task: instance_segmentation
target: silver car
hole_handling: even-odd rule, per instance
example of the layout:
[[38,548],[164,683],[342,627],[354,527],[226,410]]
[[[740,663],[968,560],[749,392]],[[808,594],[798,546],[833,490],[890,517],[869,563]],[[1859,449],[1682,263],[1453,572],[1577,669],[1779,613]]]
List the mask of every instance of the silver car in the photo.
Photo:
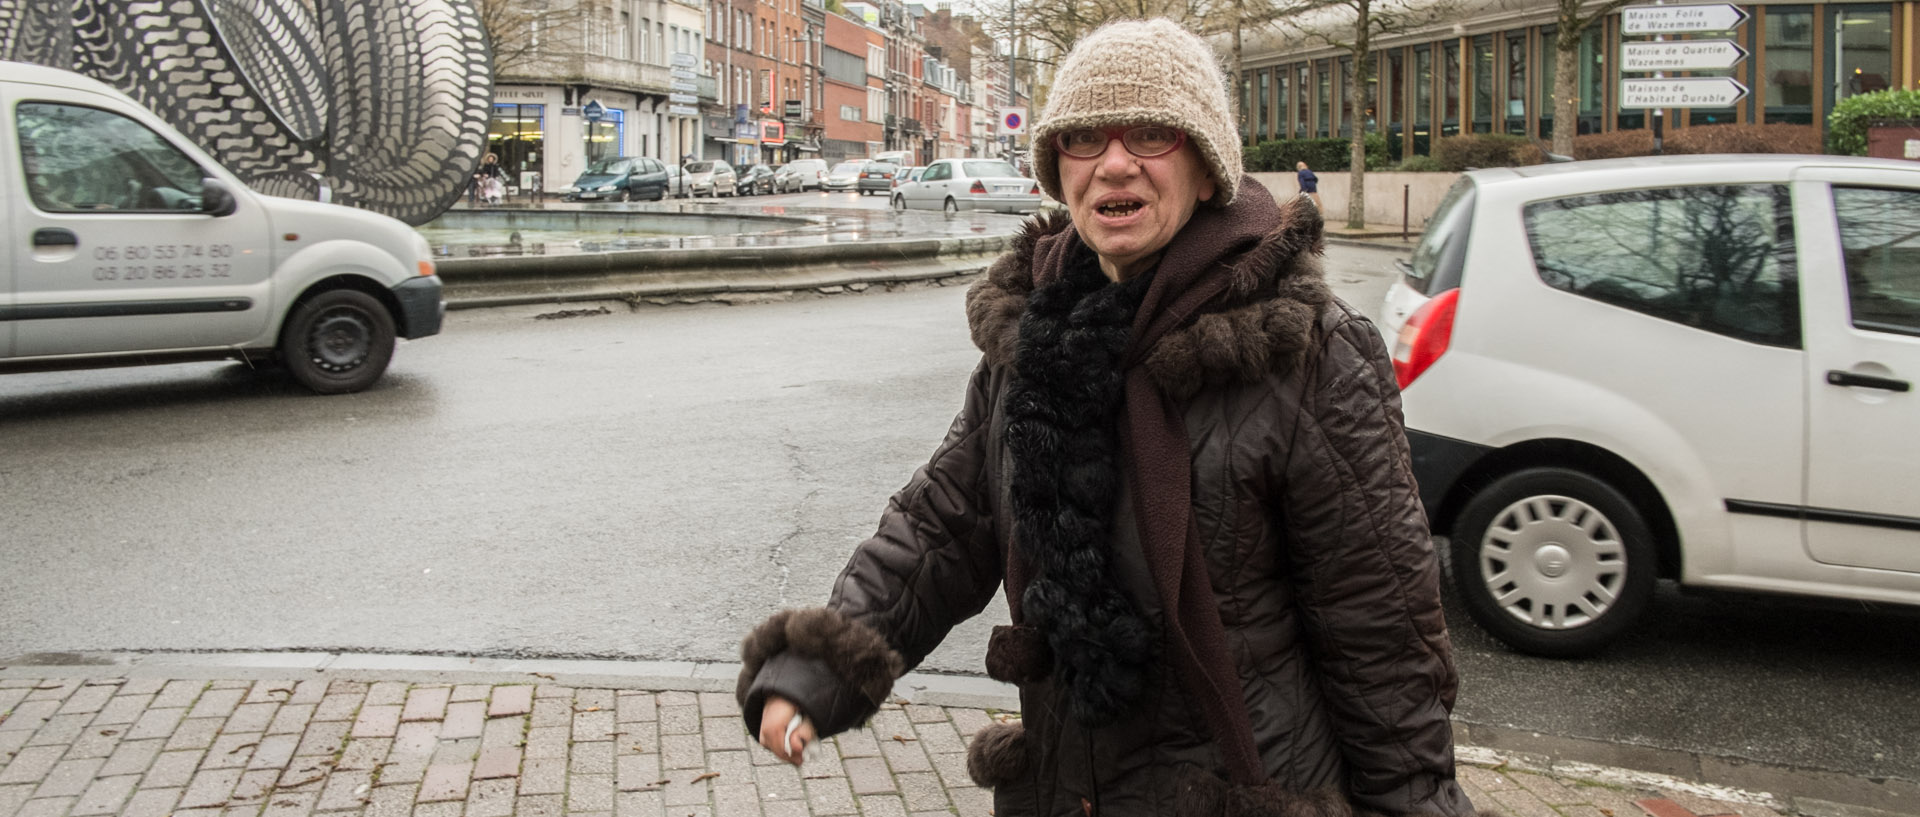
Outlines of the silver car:
[[1037,181],[1020,175],[1008,162],[995,159],[938,159],[930,164],[915,183],[902,186],[896,194],[896,206],[917,209],[940,209],[950,213],[967,210],[1013,213],[1029,213],[1037,210],[1042,200]]
[[823,180],[821,186],[824,191],[851,191],[857,189],[863,170],[868,162],[864,158],[840,162],[829,171]]
[[727,162],[719,160],[689,162],[685,167],[688,177],[688,185],[691,196],[696,197],[703,195],[714,197],[721,195],[736,195],[736,173]]

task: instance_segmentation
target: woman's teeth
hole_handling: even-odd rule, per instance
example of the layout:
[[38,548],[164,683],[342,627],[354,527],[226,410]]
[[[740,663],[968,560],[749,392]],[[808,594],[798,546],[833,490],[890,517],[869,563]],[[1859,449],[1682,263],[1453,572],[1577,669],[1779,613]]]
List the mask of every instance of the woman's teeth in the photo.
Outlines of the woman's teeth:
[[1101,214],[1116,217],[1129,215],[1143,206],[1137,202],[1126,202],[1124,203],[1111,203],[1097,208]]

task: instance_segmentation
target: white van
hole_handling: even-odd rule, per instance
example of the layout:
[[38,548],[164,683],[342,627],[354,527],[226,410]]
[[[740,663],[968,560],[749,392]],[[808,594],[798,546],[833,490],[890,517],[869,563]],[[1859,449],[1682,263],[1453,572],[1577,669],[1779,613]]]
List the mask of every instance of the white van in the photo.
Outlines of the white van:
[[0,373],[221,359],[276,360],[300,383],[318,393],[358,392],[378,380],[390,361],[397,337],[418,338],[438,333],[444,314],[441,286],[426,240],[397,219],[353,208],[257,194],[146,108],[105,84],[68,71],[0,61],[0,220],[9,238],[0,244]]

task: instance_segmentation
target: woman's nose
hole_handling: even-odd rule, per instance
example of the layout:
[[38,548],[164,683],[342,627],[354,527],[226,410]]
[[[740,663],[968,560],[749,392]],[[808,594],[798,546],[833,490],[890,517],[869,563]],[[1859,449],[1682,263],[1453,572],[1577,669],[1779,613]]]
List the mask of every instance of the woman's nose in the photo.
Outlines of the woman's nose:
[[1134,157],[1125,147],[1121,139],[1114,138],[1109,140],[1103,153],[1098,157],[1097,172],[1107,177],[1129,175],[1138,168]]

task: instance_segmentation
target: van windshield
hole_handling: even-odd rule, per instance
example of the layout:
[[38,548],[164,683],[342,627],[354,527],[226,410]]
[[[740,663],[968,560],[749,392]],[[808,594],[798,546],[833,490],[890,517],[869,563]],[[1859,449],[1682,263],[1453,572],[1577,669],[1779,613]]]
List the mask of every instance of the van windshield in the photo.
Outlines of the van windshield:
[[634,172],[633,160],[622,158],[604,158],[593,161],[584,172],[590,175],[624,175]]

